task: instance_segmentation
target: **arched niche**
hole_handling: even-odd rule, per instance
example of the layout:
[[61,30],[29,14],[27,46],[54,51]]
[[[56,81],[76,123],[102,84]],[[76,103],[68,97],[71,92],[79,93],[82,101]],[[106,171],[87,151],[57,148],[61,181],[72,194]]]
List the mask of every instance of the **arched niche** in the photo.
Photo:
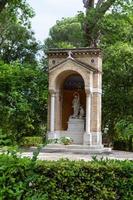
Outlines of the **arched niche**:
[[71,73],[66,77],[62,83],[61,88],[62,103],[62,111],[61,115],[62,123],[62,130],[67,130],[68,126],[68,122],[69,118],[73,113],[72,102],[75,93],[78,93],[80,97],[80,103],[83,107],[85,111],[86,109],[86,101],[85,86],[84,81],[81,75],[77,73]]

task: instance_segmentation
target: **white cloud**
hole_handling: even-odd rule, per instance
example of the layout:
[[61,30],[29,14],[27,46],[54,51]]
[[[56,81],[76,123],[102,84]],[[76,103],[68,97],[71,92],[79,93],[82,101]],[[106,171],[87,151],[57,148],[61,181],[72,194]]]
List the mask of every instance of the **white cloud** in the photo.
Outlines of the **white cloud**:
[[60,20],[63,17],[70,17],[76,15],[78,11],[83,10],[83,5],[82,0],[37,0],[26,0],[35,11],[36,15],[32,20],[32,28],[36,35],[37,39],[41,40],[42,41],[48,37],[48,33],[50,28],[56,23],[56,20]]

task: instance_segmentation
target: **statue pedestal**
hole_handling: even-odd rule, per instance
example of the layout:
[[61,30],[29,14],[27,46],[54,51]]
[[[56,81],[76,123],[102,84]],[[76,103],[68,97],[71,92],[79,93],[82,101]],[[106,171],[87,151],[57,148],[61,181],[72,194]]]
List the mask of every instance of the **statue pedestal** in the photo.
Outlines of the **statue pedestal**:
[[83,144],[84,127],[84,119],[82,119],[74,118],[70,117],[68,123],[68,128],[66,132],[67,134],[67,136],[71,137],[73,140],[73,144]]
[[78,132],[82,132],[83,134],[84,130],[84,119],[73,118],[69,118],[68,124],[68,128],[67,131]]

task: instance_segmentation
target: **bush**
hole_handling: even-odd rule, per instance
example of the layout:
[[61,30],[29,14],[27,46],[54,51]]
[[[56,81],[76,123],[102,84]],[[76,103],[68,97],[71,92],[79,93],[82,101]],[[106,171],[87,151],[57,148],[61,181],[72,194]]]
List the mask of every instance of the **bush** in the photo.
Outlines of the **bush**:
[[41,137],[24,137],[22,142],[21,145],[27,147],[33,146],[37,146],[41,144],[43,144],[43,138]]
[[114,149],[122,150],[133,151],[133,117],[131,116],[129,116],[125,119],[123,119],[117,122],[115,126],[116,134],[117,132],[117,137],[115,137],[114,144]]
[[114,140],[113,145],[113,149],[116,150],[131,151],[133,152],[133,138],[132,141],[123,139],[116,139],[118,140]]
[[20,144],[23,137],[28,136],[43,136],[46,132],[46,127],[45,127],[47,115],[47,74],[39,67],[27,64],[22,64],[15,62],[11,64],[5,64],[0,61],[0,128],[2,129],[2,133],[6,133],[7,139],[11,140],[12,144],[14,143]]
[[4,133],[4,132],[0,127],[0,146],[8,146],[12,144],[12,141],[6,133]]
[[65,137],[61,137],[60,139],[60,143],[64,144],[65,145],[73,144],[71,143],[73,142],[72,138],[64,136]]
[[5,200],[3,199],[17,200],[15,199],[34,200],[56,200],[54,199],[63,200],[125,200],[129,200],[133,199],[133,161],[117,161],[111,160],[103,161],[105,160],[97,161],[97,160],[89,162],[81,161],[71,161],[67,160],[51,161],[34,161],[27,158],[23,158],[23,159],[6,155],[0,155],[0,199]]

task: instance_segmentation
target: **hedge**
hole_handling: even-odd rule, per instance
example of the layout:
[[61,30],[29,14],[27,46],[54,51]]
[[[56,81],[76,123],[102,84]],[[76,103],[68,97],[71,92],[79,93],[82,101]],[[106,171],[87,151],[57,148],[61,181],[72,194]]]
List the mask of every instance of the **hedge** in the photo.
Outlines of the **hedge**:
[[67,160],[51,161],[35,161],[31,159],[25,158],[19,158],[16,156],[0,155],[0,200],[133,200],[133,162],[131,161],[99,160],[101,161],[95,160],[89,162],[81,161],[71,161]]
[[44,143],[43,140],[43,138],[38,136],[39,137],[35,136],[37,137],[23,137],[21,144],[21,146],[28,147],[33,146],[37,146]]

